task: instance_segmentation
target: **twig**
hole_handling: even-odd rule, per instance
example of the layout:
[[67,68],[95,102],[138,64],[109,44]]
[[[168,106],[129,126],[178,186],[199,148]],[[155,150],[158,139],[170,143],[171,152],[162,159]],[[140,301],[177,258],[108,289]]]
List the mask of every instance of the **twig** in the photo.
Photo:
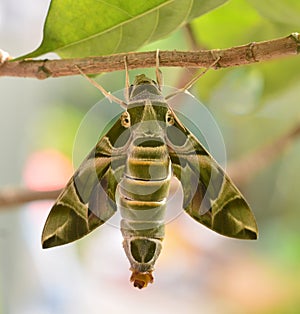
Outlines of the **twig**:
[[[160,67],[179,67],[192,68],[207,67],[220,57],[220,60],[214,68],[222,68],[245,65],[291,55],[295,55],[299,53],[300,49],[300,35],[297,33],[293,33],[289,36],[273,40],[255,43],[224,49],[203,50],[195,51],[160,51]],[[129,69],[140,68],[155,67],[156,58],[155,60],[156,51],[149,52],[135,52],[118,54],[106,56],[55,60],[27,60],[6,62],[0,66],[0,76],[28,77],[41,79],[45,79],[49,77],[59,77],[79,74],[77,68],[73,65],[77,65],[85,74],[94,74],[102,72],[111,72],[124,69],[124,57],[126,56]]]
[[5,188],[0,191],[0,208],[4,209],[5,208],[11,206],[15,206],[34,201],[43,200],[49,200],[56,199],[61,191],[61,190],[39,191],[32,190],[28,189],[14,188]]
[[270,164],[284,152],[293,142],[300,134],[300,124],[294,128],[275,141],[242,158],[237,161],[233,161],[232,163],[227,166],[227,171],[230,176],[237,185],[241,185],[246,183],[257,173],[262,169],[266,167]]

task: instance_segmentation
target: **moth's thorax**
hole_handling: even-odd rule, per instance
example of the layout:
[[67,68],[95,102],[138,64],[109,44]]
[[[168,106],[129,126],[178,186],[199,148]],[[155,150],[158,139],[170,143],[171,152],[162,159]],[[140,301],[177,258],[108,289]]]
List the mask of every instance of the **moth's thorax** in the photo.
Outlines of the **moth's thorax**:
[[142,105],[138,107],[138,106],[128,111],[130,113],[131,121],[131,125],[132,139],[134,140],[138,138],[146,138],[150,137],[161,138],[162,142],[165,135],[165,127],[166,129],[165,117],[167,110],[162,108],[159,106],[153,106],[150,101],[146,101]]

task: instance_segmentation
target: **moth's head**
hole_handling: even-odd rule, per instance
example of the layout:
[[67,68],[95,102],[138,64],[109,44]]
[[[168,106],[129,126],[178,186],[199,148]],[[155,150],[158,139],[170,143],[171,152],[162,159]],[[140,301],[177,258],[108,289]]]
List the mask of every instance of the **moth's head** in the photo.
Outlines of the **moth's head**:
[[137,75],[133,83],[129,88],[129,102],[136,101],[140,100],[141,99],[157,97],[162,97],[162,96],[159,85],[153,80],[149,78],[145,75],[143,74],[139,74],[141,75]]
[[135,77],[135,80],[133,84],[134,85],[151,84],[157,85],[157,83],[153,80],[149,78],[144,74],[140,74]]
[[173,124],[173,113],[162,94],[159,86],[156,82],[142,73],[141,75],[136,76],[134,83],[129,87],[129,100],[127,110],[122,116],[121,120],[124,126],[129,127],[134,127],[133,129],[136,133],[145,134],[152,136],[160,136],[165,128]]

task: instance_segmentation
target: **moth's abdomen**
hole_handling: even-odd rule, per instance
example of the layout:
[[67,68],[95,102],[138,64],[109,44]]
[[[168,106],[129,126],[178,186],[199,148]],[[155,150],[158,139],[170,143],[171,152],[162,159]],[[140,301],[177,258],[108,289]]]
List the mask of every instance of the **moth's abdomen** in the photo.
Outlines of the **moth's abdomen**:
[[[147,212],[153,208],[158,209],[165,205],[168,194],[171,176],[171,166],[169,157],[166,146],[160,144],[163,142],[158,142],[160,146],[150,147],[144,147],[132,145],[129,152],[123,177],[119,183],[118,188],[118,196],[119,204],[122,216],[124,219],[136,221],[145,220],[143,217],[142,212]],[[159,221],[158,217],[153,221]]]
[[124,239],[123,245],[127,256],[130,262],[133,274],[131,279],[136,287],[143,288],[154,279],[152,277],[153,266],[161,251],[161,242],[164,236],[164,221],[166,206],[166,202],[169,190],[171,175],[171,170],[170,161],[166,146],[161,142],[156,141],[156,146],[154,141],[144,140],[143,144],[136,145],[136,140],[129,153],[123,177],[118,186],[117,201],[122,218],[121,224],[121,228]]

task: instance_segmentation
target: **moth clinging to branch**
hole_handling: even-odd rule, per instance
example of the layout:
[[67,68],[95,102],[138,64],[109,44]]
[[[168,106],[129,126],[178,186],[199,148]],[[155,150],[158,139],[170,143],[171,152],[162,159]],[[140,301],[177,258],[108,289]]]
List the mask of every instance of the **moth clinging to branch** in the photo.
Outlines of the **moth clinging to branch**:
[[181,183],[184,197],[182,207],[192,218],[219,234],[238,239],[256,239],[258,234],[255,218],[247,203],[239,191],[227,175],[197,139],[180,121],[166,100],[161,91],[162,78],[158,65],[159,56],[157,52],[156,82],[143,74],[136,76],[134,83],[129,85],[127,66],[126,67],[126,103],[111,95],[95,82],[88,78],[109,99],[118,103],[125,109],[113,126],[101,139],[75,172],[53,206],[45,224],[42,236],[43,249],[65,244],[79,239],[107,221],[119,209],[121,216],[121,231],[124,239],[123,246],[131,266],[131,280],[136,287],[142,288],[153,282],[154,265],[161,251],[164,234],[165,215],[171,177],[175,176]]

